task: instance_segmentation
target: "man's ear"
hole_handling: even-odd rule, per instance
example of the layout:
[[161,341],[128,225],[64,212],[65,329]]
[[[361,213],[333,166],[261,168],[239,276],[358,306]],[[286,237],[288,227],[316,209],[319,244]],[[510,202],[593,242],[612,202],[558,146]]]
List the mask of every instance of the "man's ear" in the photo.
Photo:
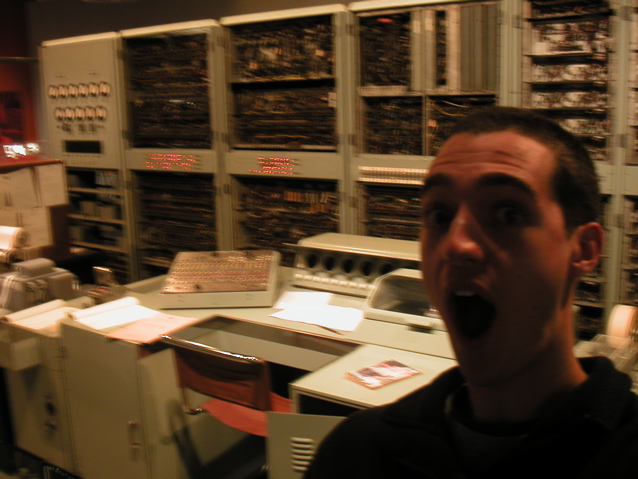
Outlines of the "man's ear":
[[598,264],[604,245],[604,231],[601,225],[596,222],[590,222],[576,228],[572,234],[574,242],[574,248],[571,265],[575,277],[579,277],[592,271]]

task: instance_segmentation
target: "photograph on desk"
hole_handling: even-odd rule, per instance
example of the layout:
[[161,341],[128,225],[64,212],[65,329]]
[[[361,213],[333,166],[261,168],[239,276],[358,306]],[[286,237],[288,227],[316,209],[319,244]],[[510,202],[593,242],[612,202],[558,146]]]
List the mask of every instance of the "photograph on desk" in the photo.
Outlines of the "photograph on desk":
[[380,362],[374,365],[365,367],[355,371],[350,371],[346,373],[346,378],[369,388],[374,389],[399,380],[407,378],[422,372],[393,359]]

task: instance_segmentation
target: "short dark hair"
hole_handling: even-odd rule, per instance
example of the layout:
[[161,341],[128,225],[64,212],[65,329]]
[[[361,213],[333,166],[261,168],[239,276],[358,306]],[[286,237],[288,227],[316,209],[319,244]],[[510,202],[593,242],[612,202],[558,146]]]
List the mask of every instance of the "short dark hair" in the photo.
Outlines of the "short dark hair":
[[552,190],[558,203],[562,209],[567,230],[571,232],[579,225],[598,220],[600,208],[600,195],[598,178],[594,164],[587,150],[577,138],[548,117],[535,111],[512,107],[495,106],[479,109],[458,120],[452,129],[450,136],[465,133],[477,134],[504,131],[513,131],[540,142],[556,153],[556,167],[552,181]]

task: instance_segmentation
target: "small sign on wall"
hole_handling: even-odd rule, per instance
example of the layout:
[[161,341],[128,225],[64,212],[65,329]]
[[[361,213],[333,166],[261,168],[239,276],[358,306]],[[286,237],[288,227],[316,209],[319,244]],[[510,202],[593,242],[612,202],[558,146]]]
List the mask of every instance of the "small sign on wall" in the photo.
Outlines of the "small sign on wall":
[[0,144],[9,144],[24,143],[24,138],[23,114],[22,105],[18,92],[12,91],[0,91]]

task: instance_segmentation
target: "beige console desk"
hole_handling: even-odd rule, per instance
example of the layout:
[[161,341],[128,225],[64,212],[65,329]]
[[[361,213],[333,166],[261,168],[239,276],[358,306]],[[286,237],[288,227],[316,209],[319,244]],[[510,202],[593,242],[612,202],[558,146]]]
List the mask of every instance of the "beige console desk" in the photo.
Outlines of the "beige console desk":
[[[201,318],[202,321],[177,333],[180,338],[197,340],[223,349],[259,356],[271,362],[301,369],[310,372],[290,385],[290,393],[297,411],[305,413],[301,398],[308,396],[323,398],[327,401],[359,408],[369,407],[392,401],[427,383],[442,371],[456,365],[447,333],[399,324],[364,318],[354,331],[333,332],[317,325],[285,320],[270,316],[278,310],[271,308],[227,308],[222,310],[193,309],[165,310],[172,314]],[[421,374],[375,390],[368,389],[344,378],[345,371],[362,368],[387,359],[396,359],[422,371]],[[130,295],[137,297],[143,305],[154,309],[164,277],[157,277],[130,285]],[[331,304],[364,309],[365,298],[334,294]],[[296,288],[284,280],[281,291],[308,291]]]
[[[319,326],[280,319],[270,316],[278,310],[271,308],[227,308],[223,309],[177,309],[165,310],[173,314],[203,319],[224,318],[233,321],[238,321],[315,337],[331,339],[360,345],[371,344],[444,358],[452,359],[454,356],[447,333],[436,330],[432,331],[384,321],[364,319],[354,331],[345,331],[334,333]],[[160,291],[164,280],[164,275],[129,285],[130,295],[138,298],[143,305],[151,308],[158,309]],[[365,304],[365,298],[335,294],[331,303],[335,305],[363,309]],[[291,286],[285,274],[279,294],[289,291],[309,291]]]
[[[69,431],[68,440],[60,445],[65,462],[49,457],[59,466],[85,479],[187,479],[205,476],[206,465],[239,440],[241,435],[206,415],[185,416],[179,406],[179,397],[170,350],[161,343],[146,345],[107,338],[112,329],[96,330],[70,319],[63,319],[56,337],[26,334],[39,342],[52,343],[61,369],[55,376],[61,382],[54,395],[49,391],[23,405],[38,410],[44,404],[57,403],[65,415],[58,417],[58,431]],[[355,409],[369,407],[394,400],[424,385],[440,372],[455,364],[446,333],[364,318],[354,331],[334,332],[318,326],[271,317],[275,308],[244,308],[162,310],[168,313],[197,319],[196,323],[171,334],[227,350],[261,357],[288,372],[294,372],[285,383],[297,414],[276,418],[284,430],[268,439],[281,444],[289,443],[289,427],[295,423],[315,431]],[[423,372],[415,376],[372,390],[344,378],[345,371],[362,368],[386,359],[396,359]],[[128,294],[137,298],[143,306],[159,310],[159,296],[165,277],[157,277],[128,285]],[[271,450],[281,455],[279,459],[271,457],[271,478],[294,479],[302,476],[287,465],[283,446],[273,446]],[[366,303],[364,298],[334,294],[332,304],[362,309]],[[39,371],[48,367],[41,362],[16,373],[20,380],[37,380]],[[39,442],[48,444],[51,428],[38,432],[37,425],[27,429],[28,436],[41,435]],[[296,290],[285,278],[279,292]],[[10,331],[7,336],[25,338]],[[18,326],[5,327],[18,331]]]
[[[228,308],[221,310],[193,309],[165,310],[173,314],[203,319],[195,325],[185,328],[174,334],[179,337],[198,341],[231,351],[259,356],[269,362],[303,370],[304,374],[290,382],[288,391],[296,414],[288,415],[273,413],[270,418],[271,435],[269,441],[270,478],[275,479],[300,479],[304,469],[291,467],[291,459],[294,455],[295,441],[301,438],[321,438],[344,416],[355,410],[391,402],[425,385],[440,373],[456,364],[447,333],[388,322],[364,318],[354,331],[333,332],[317,325],[285,320],[270,316],[278,310],[271,308]],[[369,389],[346,378],[345,372],[363,368],[388,359],[394,359],[419,370],[420,374],[374,389]],[[130,294],[137,297],[146,307],[156,308],[164,277],[158,277],[129,285]],[[333,305],[364,309],[366,299],[359,297],[334,294],[331,301]],[[280,294],[289,291],[308,291],[291,285],[286,276],[290,271],[284,271]]]

